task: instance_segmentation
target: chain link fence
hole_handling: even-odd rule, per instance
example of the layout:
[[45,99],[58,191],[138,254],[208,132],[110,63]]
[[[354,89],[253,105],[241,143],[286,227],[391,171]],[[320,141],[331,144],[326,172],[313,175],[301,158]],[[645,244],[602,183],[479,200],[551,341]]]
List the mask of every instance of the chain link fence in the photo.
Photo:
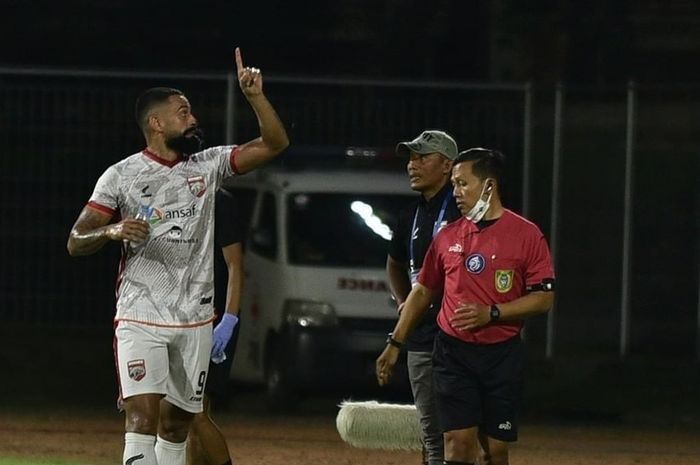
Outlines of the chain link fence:
[[[514,210],[527,213],[549,237],[553,207],[558,210],[557,303],[552,322],[554,332],[548,336],[547,317],[535,317],[528,324],[526,339],[536,353],[544,353],[548,339],[558,355],[617,354],[621,338],[621,302],[628,102],[625,86],[613,89],[565,89],[560,122],[561,170],[557,202],[552,202],[552,156],[555,130],[554,87],[433,82],[428,83],[270,76],[265,78],[266,92],[287,127],[294,146],[370,146],[392,150],[397,141],[410,139],[426,128],[442,128],[454,135],[461,149],[479,145],[501,149],[509,159],[506,202]],[[110,324],[114,311],[114,287],[119,252],[116,244],[91,257],[70,258],[65,249],[68,232],[102,172],[113,163],[143,148],[143,140],[133,118],[133,102],[141,91],[156,84],[181,88],[187,95],[211,145],[248,140],[258,135],[257,122],[230,75],[136,73],[77,70],[0,69],[0,162],[2,221],[0,232],[0,321],[44,325],[61,324],[91,326]],[[631,354],[691,358],[696,352],[698,312],[699,157],[700,88],[636,88],[636,99],[632,205],[629,343]]]

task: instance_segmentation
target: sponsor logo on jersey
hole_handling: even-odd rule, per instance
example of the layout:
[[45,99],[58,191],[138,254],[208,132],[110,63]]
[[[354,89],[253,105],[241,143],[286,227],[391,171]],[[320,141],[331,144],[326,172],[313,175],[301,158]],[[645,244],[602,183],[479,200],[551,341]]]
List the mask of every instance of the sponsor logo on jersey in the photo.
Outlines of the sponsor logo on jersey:
[[496,270],[495,275],[495,284],[496,290],[500,293],[505,293],[511,290],[513,283],[513,270]]
[[485,261],[484,257],[480,254],[472,254],[468,256],[464,263],[466,268],[470,273],[477,274],[481,273],[485,267]]
[[149,214],[146,220],[149,224],[154,225],[160,223],[163,219],[164,215],[163,211],[157,208],[150,208],[149,210]]
[[196,213],[196,205],[193,204],[189,207],[180,209],[172,210],[166,210],[165,212],[164,219],[168,220],[172,219],[187,218],[194,217]]
[[160,241],[164,241],[168,243],[179,244],[195,244],[199,242],[199,238],[193,237],[187,238],[183,237],[184,229],[178,226],[172,226],[167,233],[162,236],[156,238],[153,240]]
[[347,290],[367,291],[388,292],[388,287],[385,281],[381,280],[367,279],[360,279],[340,277],[337,282],[337,288]]
[[463,251],[461,244],[457,243],[455,243],[449,247],[448,252],[457,253],[462,253]]
[[171,238],[176,239],[180,239],[182,235],[182,228],[181,228],[177,226],[173,226],[168,232],[168,237]]
[[136,360],[132,360],[127,362],[128,376],[132,379],[137,382],[141,380],[145,377],[146,373],[145,360],[143,359],[138,359]]
[[191,401],[193,401],[198,402],[202,400],[202,396],[192,396],[188,399]]
[[206,184],[204,176],[194,176],[187,179],[188,188],[193,195],[197,197],[201,197],[205,193],[206,189]]

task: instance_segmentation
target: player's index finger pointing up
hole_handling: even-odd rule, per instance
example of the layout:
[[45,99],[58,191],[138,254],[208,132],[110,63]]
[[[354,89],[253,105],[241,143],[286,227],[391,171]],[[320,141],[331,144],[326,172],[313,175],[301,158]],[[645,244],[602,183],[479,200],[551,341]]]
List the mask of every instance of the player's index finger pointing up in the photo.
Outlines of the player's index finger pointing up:
[[244,68],[242,60],[241,52],[239,47],[235,47],[235,56],[237,71],[239,72]]

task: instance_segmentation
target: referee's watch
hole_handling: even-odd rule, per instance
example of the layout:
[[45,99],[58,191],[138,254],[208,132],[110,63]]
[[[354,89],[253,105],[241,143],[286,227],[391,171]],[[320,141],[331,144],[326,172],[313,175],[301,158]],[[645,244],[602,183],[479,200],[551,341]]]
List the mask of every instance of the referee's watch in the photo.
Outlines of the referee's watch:
[[501,312],[500,310],[495,304],[491,306],[490,311],[490,321],[493,322],[500,320]]
[[390,345],[399,349],[403,349],[404,344],[400,342],[393,338],[393,333],[389,332],[386,339],[386,344]]

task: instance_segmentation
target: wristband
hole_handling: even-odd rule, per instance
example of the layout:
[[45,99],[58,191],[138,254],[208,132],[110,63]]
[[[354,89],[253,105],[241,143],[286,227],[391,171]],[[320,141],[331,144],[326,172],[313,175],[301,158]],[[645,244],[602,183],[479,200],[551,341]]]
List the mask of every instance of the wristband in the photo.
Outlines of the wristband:
[[393,338],[393,333],[388,333],[386,341],[387,344],[402,350],[404,344],[400,342]]

